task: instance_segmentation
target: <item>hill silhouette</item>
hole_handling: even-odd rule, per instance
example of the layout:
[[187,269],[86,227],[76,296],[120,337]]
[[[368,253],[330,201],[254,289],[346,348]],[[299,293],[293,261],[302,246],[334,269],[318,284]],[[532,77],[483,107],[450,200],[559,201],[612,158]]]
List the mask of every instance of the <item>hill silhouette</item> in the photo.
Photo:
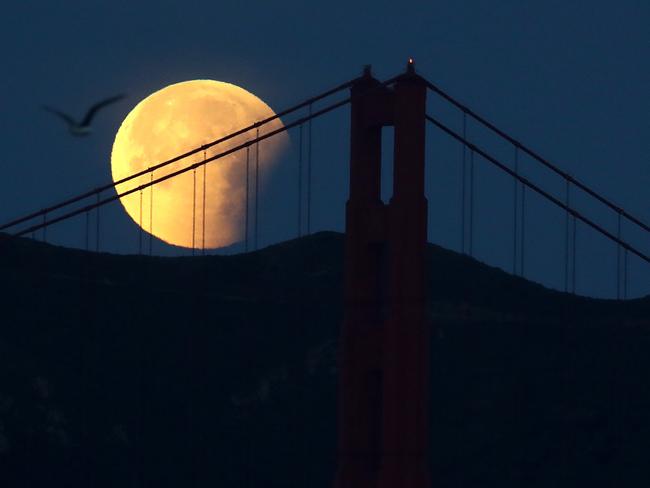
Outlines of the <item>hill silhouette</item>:
[[[0,476],[10,487],[91,486],[238,486],[330,486],[335,466],[336,430],[336,354],[338,329],[342,318],[343,235],[326,231],[243,255],[167,258],[97,254],[27,240],[4,242],[0,257]],[[554,291],[431,244],[428,250],[431,324],[434,328],[432,351],[432,467],[436,486],[526,487],[571,486],[648,486],[650,476],[645,459],[650,432],[650,298],[621,302],[578,297]]]

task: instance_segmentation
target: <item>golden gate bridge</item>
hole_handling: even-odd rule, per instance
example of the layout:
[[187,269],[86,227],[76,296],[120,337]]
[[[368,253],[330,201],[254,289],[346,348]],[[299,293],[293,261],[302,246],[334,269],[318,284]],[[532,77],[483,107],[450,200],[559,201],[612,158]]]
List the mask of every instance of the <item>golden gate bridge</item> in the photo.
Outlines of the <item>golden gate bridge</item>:
[[[526,206],[526,192],[533,192],[565,213],[565,228],[557,230],[565,234],[564,255],[564,290],[575,293],[576,233],[576,223],[581,222],[614,244],[617,263],[617,298],[626,298],[629,266],[628,256],[633,255],[645,263],[650,263],[650,257],[641,245],[631,242],[621,234],[627,222],[647,236],[649,225],[574,176],[570,174],[465,105],[432,82],[424,80],[430,94],[437,96],[459,111],[462,117],[462,130],[454,130],[434,114],[427,113],[425,120],[462,146],[462,196],[459,210],[461,223],[460,250],[464,253],[473,254],[474,185],[473,169],[479,157],[513,179],[513,217],[512,272],[523,276],[525,272],[525,229],[528,216]],[[257,248],[259,211],[258,197],[259,143],[282,132],[298,129],[300,142],[298,172],[297,236],[302,235],[305,217],[307,233],[311,231],[311,159],[311,121],[350,104],[352,98],[348,97],[314,111],[312,107],[318,102],[325,101],[353,86],[359,78],[355,78],[300,102],[270,117],[167,160],[153,164],[145,169],[121,179],[88,190],[41,209],[13,219],[0,225],[0,231],[12,237],[36,236],[40,231],[42,240],[47,240],[47,230],[55,225],[85,215],[85,248],[90,251],[90,234],[94,233],[95,251],[100,251],[100,208],[115,202],[122,198],[148,189],[152,197],[156,185],[183,174],[194,171],[239,151],[256,152],[256,158],[246,158],[247,169],[245,250]],[[467,124],[471,120],[496,135],[512,147],[514,157],[508,162],[493,155],[477,141],[468,136]],[[556,175],[564,182],[564,195],[558,195],[544,189],[544,185],[522,174],[518,169],[523,155]],[[617,219],[614,229],[581,211],[571,203],[571,195],[580,192],[611,213]],[[259,135],[260,129],[274,120],[294,116],[306,108],[310,112],[287,122],[283,128]],[[203,159],[157,177],[162,169],[201,154]],[[151,180],[121,193],[117,191],[120,186],[146,176]],[[242,136],[250,138],[220,152],[218,148]],[[303,155],[303,126],[308,126],[307,157]],[[400,76],[382,81],[382,86],[391,86]],[[90,212],[96,212],[95,226],[92,230],[89,217]],[[305,163],[307,167],[306,195],[303,194]],[[143,252],[142,236],[139,236],[138,254]],[[208,149],[218,150],[214,155],[204,157]],[[193,231],[193,238],[197,248],[201,247],[197,240]],[[153,213],[143,218],[153,221]],[[149,255],[152,251],[152,238],[149,242]],[[195,200],[194,205],[206,204]]]
[[[474,166],[480,158],[513,179],[513,273],[524,274],[525,239],[524,233],[527,221],[526,194],[533,192],[564,212],[564,290],[575,293],[576,229],[579,221],[615,245],[617,268],[617,298],[627,297],[629,255],[634,255],[643,267],[650,263],[650,256],[622,235],[623,222],[638,227],[646,238],[650,227],[644,222],[555,165],[415,72],[411,59],[405,72],[382,82],[374,78],[368,66],[361,75],[268,118],[127,177],[87,191],[43,209],[15,219],[0,226],[9,240],[41,231],[45,241],[48,227],[85,215],[85,244],[89,251],[90,233],[95,232],[95,251],[100,251],[100,209],[128,195],[140,193],[140,206],[144,189],[153,198],[155,185],[206,166],[239,151],[246,151],[246,249],[258,249],[259,179],[259,143],[291,129],[298,129],[300,144],[297,217],[297,235],[303,235],[303,169],[307,165],[306,211],[307,233],[311,232],[311,121],[350,104],[351,108],[349,198],[346,209],[345,310],[340,336],[339,436],[337,488],[367,487],[430,486],[431,478],[427,465],[428,385],[428,324],[425,315],[425,282],[424,249],[427,236],[427,203],[424,193],[426,123],[462,145],[461,250],[472,254],[474,219]],[[387,205],[380,200],[382,127],[395,127],[393,196]],[[512,146],[514,159],[508,164],[467,135],[469,119],[492,132]],[[565,194],[560,197],[518,171],[522,154],[556,174],[564,181]],[[578,190],[615,214],[616,227],[614,231],[573,206],[571,196]],[[426,109],[426,96],[431,94],[442,98],[462,114],[462,131],[456,131]],[[197,154],[204,157],[161,176],[159,170]],[[314,111],[313,105],[349,89],[351,94]],[[264,126],[279,117],[292,118],[281,128],[263,133]],[[144,176],[150,180],[120,193],[118,186]],[[303,128],[307,124],[308,156],[303,158]],[[219,147],[242,135],[250,138],[231,147]],[[96,212],[95,228],[91,230],[89,213]],[[150,205],[149,228],[153,228],[154,206]],[[196,220],[198,202],[195,190],[193,220]],[[192,222],[192,243],[198,226]],[[218,152],[208,157],[207,150],[213,148]],[[140,238],[138,252],[144,252]],[[299,112],[308,108],[307,116]],[[151,237],[148,252],[152,253]]]

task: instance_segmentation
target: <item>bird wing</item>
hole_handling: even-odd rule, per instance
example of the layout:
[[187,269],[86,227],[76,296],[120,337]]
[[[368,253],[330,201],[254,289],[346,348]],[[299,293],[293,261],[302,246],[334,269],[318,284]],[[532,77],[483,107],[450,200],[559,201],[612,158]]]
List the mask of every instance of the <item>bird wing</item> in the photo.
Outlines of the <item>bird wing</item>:
[[121,94],[106,99],[99,102],[95,104],[89,109],[81,123],[82,126],[88,126],[91,122],[97,111],[104,107],[117,101],[125,97],[127,95]]
[[42,106],[43,109],[47,111],[56,115],[65,121],[69,126],[73,126],[77,125],[75,120],[70,116],[56,109],[46,106]]

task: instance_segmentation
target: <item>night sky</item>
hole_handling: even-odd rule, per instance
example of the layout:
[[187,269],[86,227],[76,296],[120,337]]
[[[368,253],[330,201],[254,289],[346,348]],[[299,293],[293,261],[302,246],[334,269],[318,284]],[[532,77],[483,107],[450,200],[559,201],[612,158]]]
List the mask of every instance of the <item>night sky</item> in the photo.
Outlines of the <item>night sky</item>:
[[[4,5],[0,22],[2,77],[0,125],[2,132],[0,221],[5,221],[110,181],[110,149],[119,124],[134,105],[152,92],[175,82],[203,77],[237,84],[256,94],[277,111],[360,74],[364,64],[372,64],[374,75],[383,80],[403,70],[407,57],[414,56],[418,72],[550,160],[645,222],[650,221],[650,29],[650,4],[646,1],[467,1],[459,2],[307,2],[303,1],[245,2],[62,2],[14,2]],[[313,230],[342,230],[347,184],[348,140],[348,108],[313,123]],[[480,261],[512,271],[512,182],[477,159],[476,170],[474,254]],[[427,150],[430,240],[452,249],[460,247],[460,146],[430,127]],[[564,286],[564,215],[535,197],[529,198],[525,273],[528,278],[561,290]],[[260,246],[288,239],[296,234],[296,132],[291,133],[294,148],[271,178],[261,200]],[[578,236],[577,293],[602,297],[616,296],[616,247],[579,224]],[[125,91],[128,98],[98,114],[92,136],[81,140],[70,136],[61,122],[39,108],[44,103],[80,116],[96,100]],[[137,229],[118,204],[102,210],[102,249],[112,252],[137,252]],[[629,295],[638,296],[650,294],[649,265],[630,257]],[[82,247],[81,221],[47,231],[51,243]],[[512,163],[512,149],[470,125],[469,134],[508,164]],[[522,159],[522,171],[562,198],[564,183]],[[578,197],[576,205],[613,231],[616,227],[615,215]],[[462,117],[431,96],[429,111],[459,131]],[[648,236],[624,226],[623,234],[646,253],[650,253]],[[154,253],[166,255],[189,254],[156,241]]]

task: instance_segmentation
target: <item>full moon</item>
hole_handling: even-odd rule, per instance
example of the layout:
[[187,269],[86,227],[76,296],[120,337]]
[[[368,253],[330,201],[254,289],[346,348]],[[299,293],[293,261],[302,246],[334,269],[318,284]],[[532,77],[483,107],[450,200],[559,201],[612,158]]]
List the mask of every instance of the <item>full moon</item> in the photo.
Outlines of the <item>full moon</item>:
[[[245,232],[246,181],[247,156],[250,165],[249,182],[252,203],[256,158],[259,154],[260,187],[288,145],[288,135],[283,132],[250,147],[243,149],[145,189],[120,198],[121,203],[133,221],[145,231],[170,244],[190,248],[220,248],[242,240]],[[115,182],[246,127],[274,115],[274,111],[258,97],[236,85],[212,80],[192,80],[171,85],[153,93],[138,103],[125,118],[116,135],[111,154],[112,177]],[[154,180],[232,148],[256,137],[256,129],[243,134],[198,153],[154,171]],[[149,182],[152,176],[147,174],[116,186],[119,194]],[[258,128],[260,135],[282,128],[284,123],[278,118]]]

